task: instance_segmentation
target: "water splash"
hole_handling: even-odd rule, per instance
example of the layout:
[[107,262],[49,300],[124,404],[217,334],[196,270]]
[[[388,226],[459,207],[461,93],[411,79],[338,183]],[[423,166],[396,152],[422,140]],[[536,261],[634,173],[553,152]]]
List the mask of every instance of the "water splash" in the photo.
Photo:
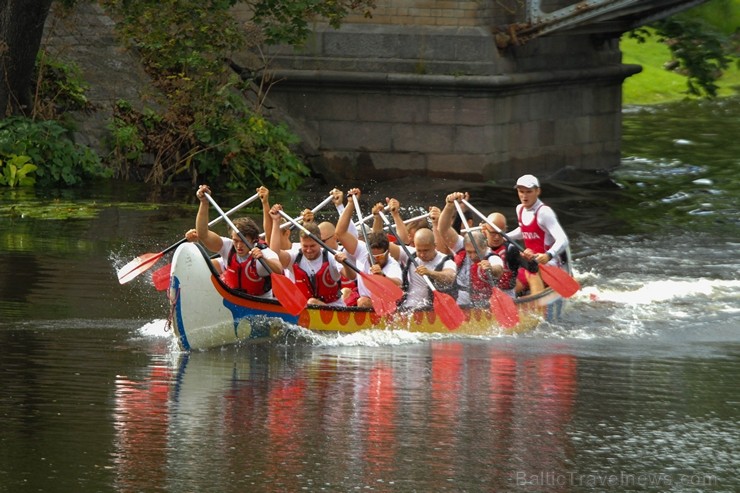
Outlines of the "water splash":
[[696,280],[665,280],[648,282],[632,290],[617,289],[605,287],[589,286],[585,287],[576,295],[576,299],[587,299],[593,302],[609,302],[636,305],[648,305],[668,301],[703,296],[709,297],[733,291],[740,290],[740,281],[726,281],[710,279],[698,279]]
[[399,329],[391,330],[364,330],[353,333],[316,333],[302,327],[292,326],[287,329],[286,340],[306,342],[313,346],[321,347],[358,346],[368,347],[395,346],[410,344],[416,344],[427,341],[441,339],[455,336],[451,334],[432,334],[413,332]]

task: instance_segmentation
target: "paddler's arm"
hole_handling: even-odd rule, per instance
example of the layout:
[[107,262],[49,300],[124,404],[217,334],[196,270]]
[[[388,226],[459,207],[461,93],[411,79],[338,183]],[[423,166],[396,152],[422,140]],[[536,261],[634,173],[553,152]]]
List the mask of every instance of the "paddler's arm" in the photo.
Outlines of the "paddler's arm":
[[278,256],[281,265],[286,268],[290,265],[291,257],[288,251],[283,249],[281,236],[280,221],[281,216],[278,211],[282,210],[282,206],[279,204],[275,204],[270,209],[269,214],[272,220],[272,227],[270,244],[274,247],[274,251]]
[[421,264],[416,270],[416,273],[420,275],[425,275],[435,282],[435,285],[442,285],[447,286],[451,285],[455,282],[456,274],[456,270],[452,268],[445,268],[439,271],[432,270]]
[[379,212],[384,210],[384,205],[379,202],[373,206],[372,211],[373,217],[372,232],[383,232],[384,224],[380,216]]
[[195,227],[198,238],[207,249],[214,252],[219,252],[223,245],[223,241],[217,233],[210,231],[208,226],[209,220],[209,202],[205,194],[212,195],[210,188],[206,185],[200,185],[196,194],[200,202],[196,218],[196,223]]
[[[390,232],[395,234],[404,244],[408,245],[409,234],[405,224],[400,216],[400,204],[398,200],[394,198],[386,198],[390,213],[393,217],[394,224],[396,225],[395,232],[391,229]],[[390,242],[389,249],[390,254],[399,262],[404,258],[404,253],[401,247],[395,242]],[[399,223],[401,224],[402,230],[398,228]]]
[[356,279],[357,275],[356,271],[346,266],[345,261],[347,261],[347,254],[343,252],[337,252],[334,256],[334,258],[341,267],[339,271],[340,275],[350,280]]
[[[347,204],[344,208],[336,225],[335,232],[337,239],[351,255],[355,255],[359,239],[349,231],[349,225],[351,224],[353,215],[355,210],[353,200],[348,200]],[[359,200],[359,189],[357,195]]]
[[432,223],[432,231],[434,235],[435,240],[435,244],[438,245],[437,250],[445,254],[453,253],[450,247],[447,246],[446,242],[441,233],[438,226],[439,216],[440,218],[441,213],[440,209],[436,206],[431,206],[429,209],[429,216],[428,216]]
[[268,248],[262,249],[255,247],[250,252],[252,256],[256,259],[262,258],[265,262],[271,271],[275,273],[282,274],[283,270],[279,258],[275,252]]
[[[451,251],[457,246],[460,235],[453,229],[453,219],[456,212],[454,201],[465,197],[464,193],[458,192],[447,195],[445,205],[439,217],[437,226],[441,237],[448,249]],[[463,225],[463,227],[467,227],[467,225]]]
[[270,210],[269,197],[269,189],[263,186],[259,186],[256,190],[262,205],[263,215],[263,229],[265,233],[265,240],[270,246],[272,229],[273,224],[272,219],[269,214]]

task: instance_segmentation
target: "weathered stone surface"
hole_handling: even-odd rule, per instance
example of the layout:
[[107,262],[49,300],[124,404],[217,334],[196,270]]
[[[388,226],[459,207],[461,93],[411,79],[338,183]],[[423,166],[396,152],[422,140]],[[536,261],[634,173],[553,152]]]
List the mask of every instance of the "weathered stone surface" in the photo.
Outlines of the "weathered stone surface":
[[112,120],[113,106],[118,99],[126,100],[136,108],[155,105],[154,98],[156,92],[137,58],[119,44],[114,31],[115,24],[96,3],[78,2],[69,15],[64,14],[63,9],[53,8],[45,27],[43,46],[61,58],[74,61],[80,68],[83,78],[89,85],[88,98],[97,108],[92,114],[73,114],[79,130],[74,134],[76,140],[95,149],[104,156],[108,153],[107,139],[108,133],[107,126]]
[[[267,54],[275,59],[268,75],[278,82],[270,88],[268,105],[271,117],[286,122],[303,140],[299,150],[318,173],[343,181],[426,176],[462,177],[475,180],[506,180],[523,173],[556,173],[563,169],[601,170],[614,168],[619,162],[622,80],[637,71],[637,67],[622,65],[617,38],[582,34],[549,36],[518,46],[497,50],[490,27],[521,18],[522,10],[505,11],[493,4],[469,0],[443,2],[434,9],[423,7],[421,0],[399,0],[392,4],[381,3],[372,19],[349,18],[339,31],[318,23],[306,46],[295,50],[284,46],[270,47]],[[117,44],[112,22],[96,3],[79,2],[71,19],[50,18],[45,42],[56,51],[78,61],[92,88],[89,98],[101,108],[91,117],[80,118],[80,137],[102,150],[113,103],[120,97],[139,107],[152,103],[153,88],[137,59]]]

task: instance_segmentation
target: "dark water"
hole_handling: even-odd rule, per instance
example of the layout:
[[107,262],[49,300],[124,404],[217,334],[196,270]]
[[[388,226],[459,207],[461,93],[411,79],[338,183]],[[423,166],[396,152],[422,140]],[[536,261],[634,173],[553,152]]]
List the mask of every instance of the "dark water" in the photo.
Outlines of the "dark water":
[[[44,193],[0,189],[0,492],[32,491],[395,492],[594,491],[737,491],[740,441],[740,277],[738,273],[740,165],[740,100],[625,111],[623,165],[610,176],[578,184],[563,177],[544,186],[543,198],[555,207],[573,242],[576,276],[585,288],[572,299],[563,321],[517,337],[419,336],[400,331],[328,337],[306,334],[263,347],[233,347],[193,354],[178,354],[165,327],[167,302],[144,275],[121,287],[115,269],[141,253],[162,251],[192,225],[196,208],[189,186],[155,192],[101,183],[76,192]],[[365,184],[366,201],[396,194],[409,209],[441,202],[448,191],[470,189],[473,203],[505,211],[512,222],[516,198],[509,187],[441,181]],[[334,184],[273,198],[295,209],[317,204]],[[215,193],[225,208],[244,200],[241,195]]]

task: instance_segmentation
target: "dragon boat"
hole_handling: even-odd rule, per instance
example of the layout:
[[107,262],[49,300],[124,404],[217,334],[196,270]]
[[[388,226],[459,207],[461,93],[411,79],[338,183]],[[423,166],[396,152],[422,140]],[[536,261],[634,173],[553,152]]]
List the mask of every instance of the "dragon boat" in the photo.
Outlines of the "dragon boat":
[[173,256],[169,289],[170,311],[169,320],[181,351],[202,350],[230,344],[262,342],[276,338],[288,330],[300,327],[319,333],[349,333],[367,330],[406,330],[412,332],[457,334],[479,336],[518,333],[532,330],[542,320],[555,320],[560,316],[564,300],[558,293],[549,288],[537,294],[515,298],[520,317],[519,323],[511,328],[501,328],[488,307],[462,307],[466,320],[452,332],[443,323],[432,307],[411,311],[399,310],[390,315],[380,316],[371,309],[352,307],[337,307],[309,305],[297,315],[289,314],[277,300],[248,295],[230,288],[221,281],[210,260],[208,253],[198,243],[184,243],[178,247]]

